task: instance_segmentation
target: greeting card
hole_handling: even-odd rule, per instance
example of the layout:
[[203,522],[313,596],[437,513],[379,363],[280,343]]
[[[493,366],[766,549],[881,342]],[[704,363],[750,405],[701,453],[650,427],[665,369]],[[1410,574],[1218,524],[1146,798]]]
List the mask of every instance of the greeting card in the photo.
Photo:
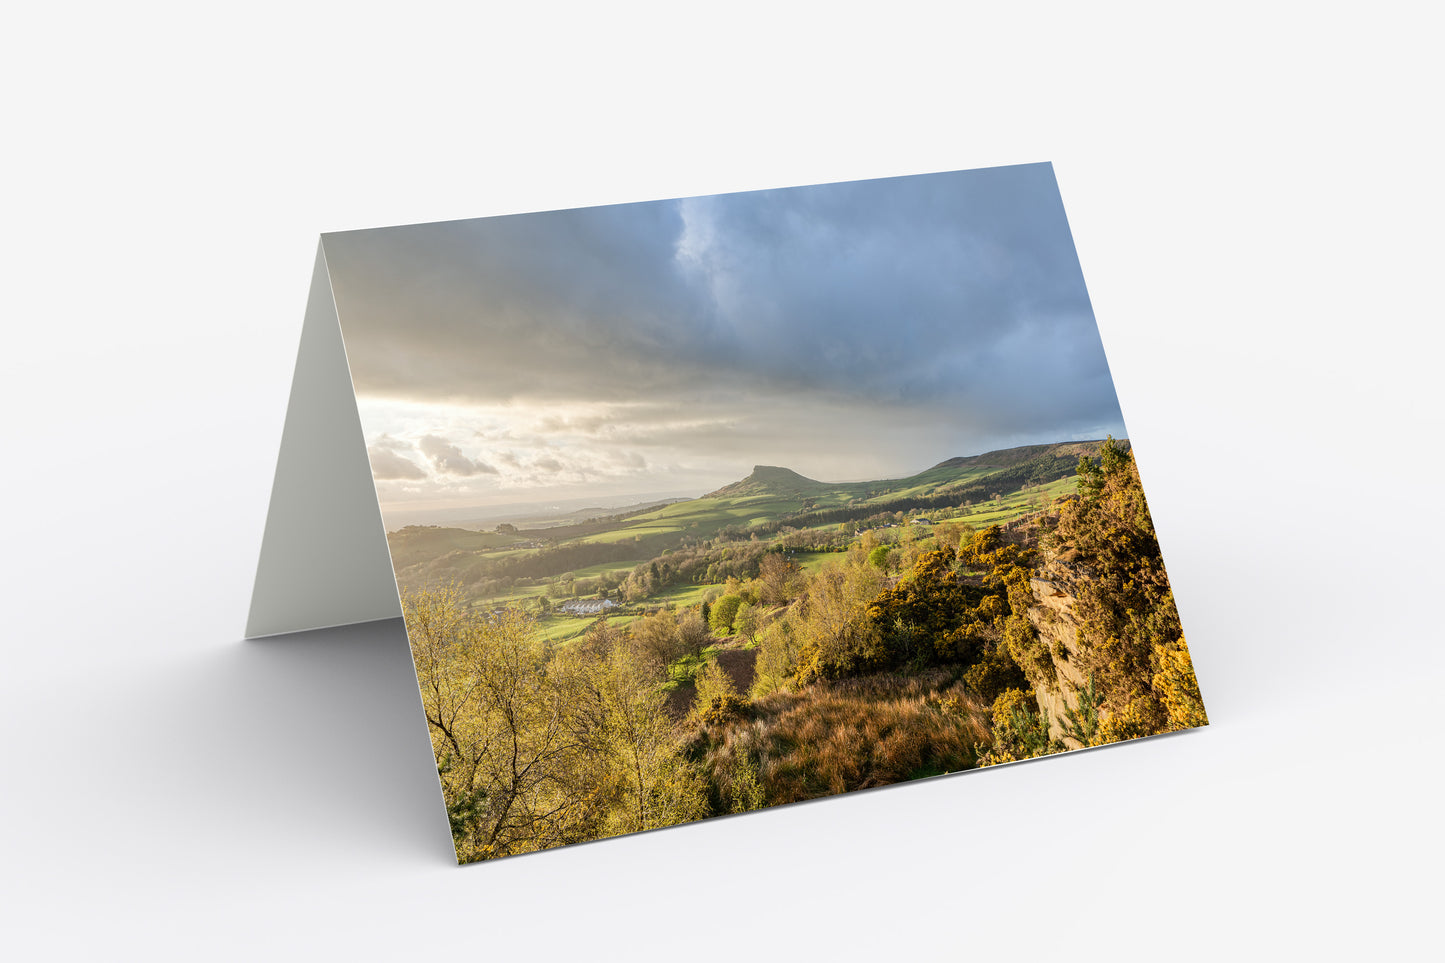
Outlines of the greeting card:
[[1205,725],[1205,711],[1051,166],[1035,164],[325,234],[320,242],[247,635],[402,616],[458,860],[490,859]]

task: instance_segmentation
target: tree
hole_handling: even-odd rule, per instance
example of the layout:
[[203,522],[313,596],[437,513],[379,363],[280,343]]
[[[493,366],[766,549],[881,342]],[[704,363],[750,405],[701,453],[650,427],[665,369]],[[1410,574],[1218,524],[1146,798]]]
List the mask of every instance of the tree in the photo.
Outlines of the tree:
[[779,553],[770,551],[761,558],[759,569],[759,579],[761,583],[763,601],[773,604],[781,604],[790,601],[796,593],[798,568]]
[[657,676],[636,660],[628,646],[617,645],[605,653],[567,652],[557,673],[561,684],[569,690],[567,719],[584,747],[581,764],[596,797],[606,808],[597,833],[599,837],[663,827],[704,817],[707,813],[700,776],[684,760]]
[[850,554],[847,565],[823,568],[808,580],[802,599],[801,614],[793,628],[797,646],[797,667],[793,681],[800,686],[819,678],[834,679],[876,671],[889,663],[890,659],[878,626],[868,615],[868,603],[877,595],[883,578],[858,554]]
[[680,640],[685,651],[690,651],[696,656],[700,656],[710,637],[708,628],[696,610],[687,610],[678,617],[678,628]]
[[640,658],[623,633],[600,618],[583,640],[551,653],[523,614],[510,608],[493,619],[466,608],[456,587],[404,594],[403,606],[458,858],[464,863],[677,823],[707,815],[700,777],[683,758],[657,668]]
[[723,635],[730,633],[733,629],[733,625],[736,614],[743,601],[739,594],[728,594],[720,597],[711,607],[709,623],[714,632]]
[[683,655],[686,649],[679,632],[676,618],[671,612],[664,611],[645,616],[632,623],[631,632],[634,646],[639,658],[660,672]]
[[743,600],[736,613],[733,620],[733,626],[738,636],[742,637],[750,644],[755,642],[761,621],[757,608]]
[[549,678],[546,649],[532,630],[532,621],[516,609],[507,609],[494,618],[479,616],[465,605],[456,586],[403,594],[403,609],[458,859],[463,862],[541,849],[587,837],[590,825],[601,815],[585,786],[578,783],[580,742],[566,720],[563,692]]

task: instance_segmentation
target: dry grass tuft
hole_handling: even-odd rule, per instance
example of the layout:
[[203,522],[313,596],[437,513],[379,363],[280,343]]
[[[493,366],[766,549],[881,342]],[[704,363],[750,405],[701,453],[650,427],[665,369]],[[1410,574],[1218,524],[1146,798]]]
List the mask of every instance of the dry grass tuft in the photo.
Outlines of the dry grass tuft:
[[751,703],[751,719],[697,729],[690,747],[712,779],[716,804],[729,808],[729,788],[741,773],[755,773],[770,806],[971,768],[976,764],[976,746],[990,742],[989,710],[944,668],[908,677],[888,674],[815,684],[797,693],[777,693]]

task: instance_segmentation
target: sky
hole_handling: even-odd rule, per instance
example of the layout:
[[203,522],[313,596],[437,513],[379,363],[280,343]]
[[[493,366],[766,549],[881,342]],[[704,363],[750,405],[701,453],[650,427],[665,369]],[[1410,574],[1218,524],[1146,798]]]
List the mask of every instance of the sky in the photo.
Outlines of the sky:
[[327,234],[323,242],[382,509],[449,509],[582,498],[618,505],[632,495],[699,495],[746,476],[755,465],[779,465],[826,482],[909,476],[948,458],[1018,445],[1126,435],[1051,165],[1035,164]]

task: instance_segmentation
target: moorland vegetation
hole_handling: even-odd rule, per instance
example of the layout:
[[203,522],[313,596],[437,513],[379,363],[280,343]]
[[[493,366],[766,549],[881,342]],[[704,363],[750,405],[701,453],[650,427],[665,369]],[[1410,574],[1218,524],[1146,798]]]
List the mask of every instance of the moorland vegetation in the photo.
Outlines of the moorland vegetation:
[[[912,479],[835,487],[769,468],[707,497],[618,520],[599,519],[526,550],[496,537],[537,538],[533,532],[482,533],[490,544],[471,546],[453,530],[392,533],[413,554],[402,602],[458,859],[466,863],[1206,724],[1204,711],[1136,468],[1127,445],[1110,440],[1085,446],[1051,446],[948,462]],[[1069,647],[1040,632],[1039,585],[1068,586],[1077,633]],[[581,626],[553,613],[551,600],[585,590],[614,598],[620,607]],[[657,553],[581,569],[592,547]],[[432,559],[418,548],[427,537],[447,545]],[[1063,692],[1063,717],[1050,717],[1050,695]]]

